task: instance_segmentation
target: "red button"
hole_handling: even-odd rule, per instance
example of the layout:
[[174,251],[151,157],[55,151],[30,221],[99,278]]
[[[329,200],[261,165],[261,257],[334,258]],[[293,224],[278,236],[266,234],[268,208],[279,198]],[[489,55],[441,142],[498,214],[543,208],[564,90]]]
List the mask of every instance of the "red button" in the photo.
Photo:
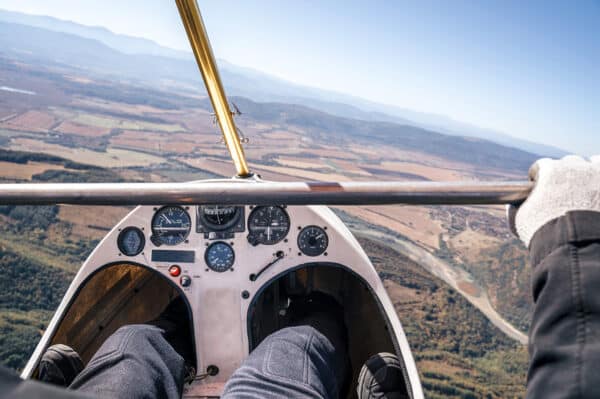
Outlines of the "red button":
[[181,270],[179,266],[178,265],[174,265],[169,268],[169,274],[174,277],[176,277],[180,275],[181,274]]

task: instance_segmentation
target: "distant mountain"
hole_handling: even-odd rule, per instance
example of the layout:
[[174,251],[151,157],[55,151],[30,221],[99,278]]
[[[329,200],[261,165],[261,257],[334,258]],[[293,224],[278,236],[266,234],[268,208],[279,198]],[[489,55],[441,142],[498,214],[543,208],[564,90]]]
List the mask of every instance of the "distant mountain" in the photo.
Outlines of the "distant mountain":
[[223,61],[219,61],[225,80],[230,87],[232,94],[244,96],[260,101],[270,101],[292,103],[315,108],[334,115],[366,120],[394,122],[416,126],[450,135],[467,136],[485,139],[533,153],[554,157],[560,157],[566,155],[566,151],[555,147],[517,138],[494,130],[481,128],[454,120],[445,116],[414,111],[394,106],[377,103],[354,96],[295,84],[252,69],[239,67]]
[[[117,76],[144,80],[154,83],[165,81],[179,81],[196,85],[202,83],[191,53],[163,47],[150,40],[116,34],[102,27],[91,27],[50,17],[0,10],[0,22],[23,25],[40,29],[35,34],[19,27],[20,36],[13,33],[0,39],[1,51],[11,48],[20,52],[31,51],[30,56],[35,56],[104,73],[111,73]],[[249,68],[236,66],[223,60],[218,60],[228,94],[251,98],[256,101],[288,103],[302,105],[338,116],[369,121],[391,122],[415,126],[451,135],[478,137],[540,155],[559,157],[567,153],[563,150],[550,146],[516,138],[506,134],[456,121],[444,116],[414,111],[394,106],[382,104],[345,94],[295,84]],[[69,34],[73,37],[48,34],[52,32]]]
[[0,21],[19,24],[41,28],[53,31],[67,33],[79,36],[84,38],[96,40],[120,52],[127,54],[140,54],[151,55],[181,59],[189,59],[191,55],[190,52],[180,51],[161,46],[154,42],[147,39],[116,34],[103,27],[95,27],[82,25],[74,22],[62,20],[52,17],[27,14],[5,10],[0,10]]
[[[241,97],[233,97],[234,102],[257,122],[286,126],[298,126],[317,142],[334,142],[343,145],[347,141],[358,143],[376,143],[406,150],[425,153],[446,159],[480,166],[484,169],[493,168],[525,174],[532,163],[537,159],[537,155],[511,147],[506,146],[487,140],[469,137],[448,135],[418,127],[390,122],[372,121],[341,117],[296,104],[255,102]],[[208,98],[202,102],[206,110],[211,108]]]

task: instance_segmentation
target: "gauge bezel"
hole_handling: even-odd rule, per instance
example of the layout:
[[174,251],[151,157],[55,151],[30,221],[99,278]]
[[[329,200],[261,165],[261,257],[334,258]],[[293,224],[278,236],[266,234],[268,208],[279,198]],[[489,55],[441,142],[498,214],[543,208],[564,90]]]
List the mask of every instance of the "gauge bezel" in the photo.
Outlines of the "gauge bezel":
[[[165,205],[156,210],[153,216],[151,221],[152,241],[154,243],[158,242],[161,245],[171,246],[175,246],[185,242],[191,232],[192,226],[192,220],[189,214],[185,208],[181,206],[173,205]],[[168,243],[163,241],[160,235],[156,233],[155,228],[155,221],[158,216],[167,208],[178,208],[182,210],[188,218],[189,222],[189,227],[186,233],[183,238],[179,241],[175,243]]]
[[198,205],[196,211],[197,215],[196,233],[231,231],[238,232],[244,232],[244,206],[231,206],[235,209],[235,213],[232,219],[224,225],[218,225],[211,222],[207,219],[204,212],[204,208],[208,206],[219,206],[226,207],[222,205]]
[[[133,226],[128,226],[120,231],[117,240],[117,246],[120,253],[126,256],[130,257],[139,255],[144,249],[146,244],[145,240],[145,236],[143,232],[140,228]],[[130,231],[136,231],[138,235],[141,239],[139,249],[136,253],[129,253],[123,249],[125,248],[123,242],[125,234]]]
[[[248,241],[253,245],[259,245],[257,244],[266,245],[275,245],[284,240],[288,236],[291,226],[291,222],[290,217],[286,210],[284,206],[272,205],[265,206],[257,206],[253,208],[248,217],[247,223],[248,233]],[[267,242],[258,239],[258,235],[253,234],[254,232],[251,226],[251,221],[254,215],[262,209],[271,207],[278,208],[285,216],[287,220],[287,228],[280,238],[276,241],[271,242]]]
[[[235,263],[236,256],[235,251],[231,245],[226,242],[222,241],[216,241],[209,245],[206,249],[204,253],[204,258],[206,266],[211,270],[215,272],[222,273],[227,271],[231,269]],[[232,257],[231,264],[225,269],[216,269],[208,259],[208,255],[211,249],[218,245],[223,245],[227,247],[231,251]]]
[[[324,254],[329,246],[329,237],[327,233],[325,228],[315,225],[309,225],[301,229],[298,235],[297,240],[297,244],[299,249],[302,254],[311,257],[316,257]],[[321,231],[325,238],[326,242],[325,248],[318,253],[314,253],[306,252],[306,248],[304,248],[300,243],[301,237],[310,229],[317,229]]]

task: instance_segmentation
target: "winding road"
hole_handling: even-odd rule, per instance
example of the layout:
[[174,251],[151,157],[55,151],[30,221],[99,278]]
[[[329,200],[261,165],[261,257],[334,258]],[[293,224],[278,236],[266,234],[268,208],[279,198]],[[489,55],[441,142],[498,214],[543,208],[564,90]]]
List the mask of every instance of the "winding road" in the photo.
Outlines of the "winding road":
[[[505,334],[521,344],[526,345],[528,341],[527,335],[516,328],[501,316],[493,307],[486,292],[473,278],[470,273],[460,268],[454,267],[418,246],[410,242],[388,234],[370,229],[364,225],[365,229],[353,230],[353,234],[384,242],[392,248],[406,256],[423,267],[432,274],[440,278],[466,298],[471,303],[476,307],[497,327]],[[461,288],[461,283],[466,283],[477,288],[477,293],[475,294],[468,292]]]

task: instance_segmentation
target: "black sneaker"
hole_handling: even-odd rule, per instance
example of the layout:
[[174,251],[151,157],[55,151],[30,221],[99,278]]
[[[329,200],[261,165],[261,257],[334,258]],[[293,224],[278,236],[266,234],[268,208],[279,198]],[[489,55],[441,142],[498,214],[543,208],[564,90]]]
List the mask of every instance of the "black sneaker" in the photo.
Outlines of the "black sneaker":
[[341,350],[346,350],[347,346],[347,330],[344,319],[344,311],[342,306],[331,296],[321,292],[315,291],[308,295],[292,298],[288,309],[289,321],[290,326],[303,325],[310,325],[327,337],[336,349]]
[[396,355],[389,353],[380,353],[373,356],[367,360],[361,369],[358,379],[357,388],[357,395],[359,399],[408,399],[409,397],[406,386],[404,382],[404,376],[401,363]]
[[180,296],[172,300],[159,316],[159,317],[146,323],[147,324],[156,326],[160,328],[164,331],[163,335],[175,350],[178,353],[183,357],[187,365],[195,365],[195,357],[192,336],[192,327],[190,324],[190,319],[186,303],[182,297]]
[[67,345],[57,344],[49,347],[43,355],[38,368],[39,374],[39,380],[45,382],[59,386],[68,387],[79,373],[83,370],[84,366],[82,360],[77,352]]
[[344,397],[349,387],[350,380],[349,376],[350,364],[348,354],[348,346],[347,329],[344,318],[344,308],[331,296],[321,292],[315,291],[308,295],[292,298],[287,312],[289,316],[289,326],[296,326],[307,325],[313,327],[327,338],[333,346],[337,352],[343,355],[343,359],[342,364],[336,365],[335,370],[338,383],[338,388],[341,393],[340,397]]

